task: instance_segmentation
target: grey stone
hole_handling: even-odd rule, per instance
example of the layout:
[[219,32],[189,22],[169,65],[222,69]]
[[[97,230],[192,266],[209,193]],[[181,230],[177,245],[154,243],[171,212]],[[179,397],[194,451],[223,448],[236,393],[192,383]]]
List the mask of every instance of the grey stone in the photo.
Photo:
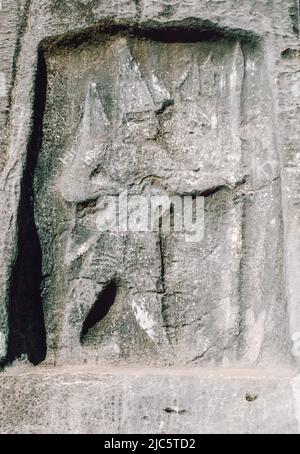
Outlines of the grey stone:
[[93,434],[97,433],[112,434],[207,434],[211,433],[290,434],[299,431],[295,403],[299,385],[299,378],[287,375],[281,371],[264,370],[257,373],[248,370],[192,369],[147,370],[131,368],[114,370],[107,369],[63,368],[30,370],[23,366],[2,375],[0,379],[1,411],[1,433],[59,434],[64,433]]
[[[0,55],[0,70],[7,79],[5,96],[0,99],[1,156],[0,303],[0,356],[6,369],[0,377],[0,392],[4,400],[0,432],[115,432],[199,432],[296,433],[299,429],[299,388],[296,376],[300,356],[299,266],[300,248],[299,225],[299,6],[295,1],[174,0],[56,1],[33,0],[6,4],[7,12],[0,12],[11,29],[6,38],[0,25],[0,40],[8,43]],[[105,215],[105,199],[123,193],[132,198],[143,195],[148,202],[158,195],[173,197],[180,204],[184,197],[204,197],[204,235],[201,241],[189,242],[185,233],[157,228],[143,233],[99,231],[99,224]],[[39,367],[19,366],[13,361],[24,357]],[[39,404],[53,396],[51,407]],[[180,386],[182,403],[175,395]],[[101,403],[105,402],[105,411],[99,414]],[[67,400],[69,411],[60,405]]]

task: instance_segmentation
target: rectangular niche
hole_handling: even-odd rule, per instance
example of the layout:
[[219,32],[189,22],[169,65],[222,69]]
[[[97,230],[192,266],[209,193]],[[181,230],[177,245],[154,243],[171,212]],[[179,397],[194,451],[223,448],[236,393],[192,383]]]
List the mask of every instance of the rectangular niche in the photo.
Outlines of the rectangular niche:
[[[137,363],[146,365],[173,364],[195,365],[250,366],[272,361],[276,362],[287,356],[287,324],[282,267],[282,229],[279,182],[271,183],[273,175],[253,175],[251,163],[273,156],[272,134],[262,137],[260,129],[272,131],[271,101],[267,92],[261,53],[254,45],[218,36],[180,40],[180,35],[135,36],[123,33],[99,33],[96,38],[62,40],[46,46],[47,91],[42,144],[34,181],[35,215],[43,256],[43,303],[47,333],[48,361],[60,363]],[[97,203],[101,198],[127,190],[129,196],[163,194],[180,196],[201,195],[205,197],[205,236],[200,243],[187,243],[182,233],[163,234],[149,231],[141,234],[98,232],[97,227]],[[266,186],[257,192],[262,179]],[[278,339],[271,342],[275,331]]]

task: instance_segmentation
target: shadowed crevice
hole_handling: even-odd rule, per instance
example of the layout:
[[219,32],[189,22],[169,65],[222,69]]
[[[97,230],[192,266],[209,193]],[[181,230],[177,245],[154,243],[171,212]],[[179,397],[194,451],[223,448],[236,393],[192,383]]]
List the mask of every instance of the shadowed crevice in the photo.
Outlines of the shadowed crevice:
[[8,310],[8,349],[6,362],[10,363],[26,354],[32,364],[37,365],[46,358],[46,334],[41,293],[42,279],[42,253],[36,225],[34,218],[34,196],[33,183],[39,150],[41,150],[43,121],[46,100],[47,78],[46,65],[43,54],[40,50],[38,57],[33,113],[32,130],[27,149],[27,156],[20,187],[20,197],[17,218],[18,233],[17,244],[17,254],[10,280]]
[[120,20],[116,21],[112,19],[99,21],[98,25],[79,30],[73,30],[63,34],[46,38],[43,40],[42,45],[45,50],[52,50],[55,48],[77,48],[83,45],[96,44],[101,44],[103,41],[111,36],[118,35],[143,38],[170,43],[174,42],[193,43],[204,41],[221,42],[224,40],[234,42],[248,43],[255,47],[258,45],[262,37],[253,31],[234,28],[223,27],[211,21],[191,17],[180,20],[163,22],[153,20],[141,23],[137,21]]
[[114,303],[116,298],[118,287],[116,281],[111,281],[103,290],[100,294],[97,299],[85,320],[83,324],[80,336],[80,340],[82,344],[83,344],[87,337],[89,332],[94,326],[100,322],[106,317]]

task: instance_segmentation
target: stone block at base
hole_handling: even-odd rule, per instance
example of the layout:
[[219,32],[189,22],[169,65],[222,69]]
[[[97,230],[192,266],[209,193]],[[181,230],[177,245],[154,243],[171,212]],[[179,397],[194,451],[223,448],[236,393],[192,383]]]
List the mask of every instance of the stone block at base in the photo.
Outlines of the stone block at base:
[[256,370],[177,369],[103,368],[80,367],[56,368],[17,366],[0,375],[0,433],[64,434],[68,433],[81,434],[159,434],[254,433],[299,433],[300,390],[299,379],[291,372]]

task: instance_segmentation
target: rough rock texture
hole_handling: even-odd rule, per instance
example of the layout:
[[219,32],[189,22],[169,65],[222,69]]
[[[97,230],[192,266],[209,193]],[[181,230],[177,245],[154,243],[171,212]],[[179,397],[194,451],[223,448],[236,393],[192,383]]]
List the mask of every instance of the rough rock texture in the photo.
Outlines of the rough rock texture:
[[[6,370],[0,377],[0,392],[4,397],[0,426],[2,432],[141,432],[297,432],[300,406],[297,372],[300,334],[299,138],[299,1],[263,0],[106,0],[34,0],[14,3],[2,1],[0,40],[9,43],[0,54],[0,73],[5,74],[6,86],[0,101],[1,154],[0,307],[0,357]],[[99,220],[105,211],[104,198],[125,192],[132,198],[142,194],[148,201],[156,194],[182,198],[204,197],[204,236],[202,241],[187,241],[185,233],[158,228],[143,233],[99,231]],[[174,406],[180,383],[185,413],[165,412],[158,427],[162,396]],[[11,363],[23,356],[39,368],[20,369]],[[244,396],[254,387],[263,398],[249,404]],[[50,409],[37,404],[51,395],[60,396]],[[39,407],[32,414],[21,409],[29,405]],[[89,385],[97,396],[97,404],[89,396]],[[69,401],[70,411],[59,406],[61,401]],[[133,387],[130,395],[116,391],[128,387]],[[105,415],[96,411],[105,399]],[[2,37],[5,24],[9,24],[9,33]],[[143,414],[147,401],[151,415]],[[137,424],[145,416],[144,429]],[[216,399],[222,410],[216,412]],[[238,417],[225,416],[235,411]],[[136,374],[124,368],[136,368]]]
[[166,434],[224,433],[277,434],[284,433],[291,434],[299,431],[295,415],[300,410],[294,406],[296,392],[299,396],[299,381],[284,373],[272,370],[255,373],[246,370],[182,369],[173,370],[113,369],[60,368],[50,369],[37,367],[34,371],[18,369],[5,373],[0,378],[1,407],[0,412],[2,433],[98,433],[145,434],[149,433]]
[[20,49],[20,40],[24,29],[27,16],[26,5],[24,0],[6,0],[1,2],[0,13],[0,40],[1,44],[0,55],[0,127],[1,131],[0,144],[0,168],[2,169],[4,164],[3,160],[4,154],[4,149],[7,137],[6,126],[8,121],[8,117],[11,105],[11,91],[16,75],[18,54]]

